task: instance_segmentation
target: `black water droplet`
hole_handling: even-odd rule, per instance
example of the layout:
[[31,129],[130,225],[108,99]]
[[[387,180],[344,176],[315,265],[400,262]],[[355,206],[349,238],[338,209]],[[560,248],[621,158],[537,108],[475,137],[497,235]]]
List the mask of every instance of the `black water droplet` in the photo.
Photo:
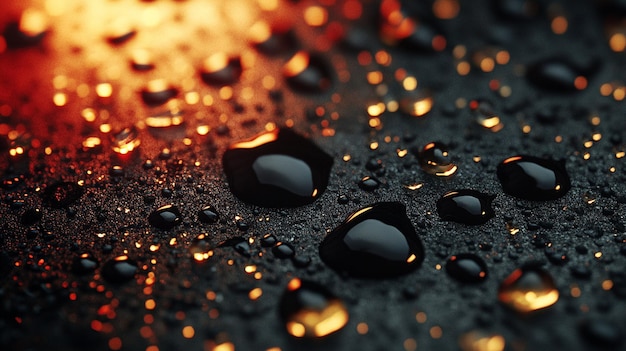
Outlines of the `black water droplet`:
[[102,276],[108,281],[112,283],[123,283],[129,281],[133,279],[138,270],[137,264],[126,256],[119,256],[110,260],[105,263],[102,268]]
[[310,281],[294,278],[288,284],[285,291],[281,297],[279,303],[279,314],[285,326],[288,333],[295,337],[302,338],[300,337],[316,338],[323,337],[338,331],[346,325],[349,319],[349,314],[343,303],[322,285]]
[[510,195],[520,198],[530,200],[552,200],[561,197],[567,193],[571,186],[570,179],[565,167],[565,161],[557,161],[529,156],[522,155],[510,157],[500,163],[497,168],[497,175],[502,185],[504,192]]
[[406,207],[398,202],[379,202],[363,208],[348,216],[345,221],[326,236],[319,248],[320,257],[329,266],[338,271],[344,271],[353,276],[369,278],[378,277],[392,277],[411,272],[420,266],[424,258],[424,251],[422,243],[406,213]]
[[588,70],[580,68],[565,60],[556,58],[552,58],[537,62],[529,66],[526,74],[527,78],[531,83],[540,88],[565,92],[581,90],[585,89],[588,83]]
[[213,206],[209,205],[203,207],[199,212],[198,210],[198,219],[203,223],[210,223],[208,224],[216,223],[219,219],[219,214],[215,209]]
[[487,278],[487,266],[483,259],[474,254],[467,253],[451,256],[446,263],[446,272],[453,278],[461,282],[468,283],[479,283],[483,281]]
[[75,257],[72,263],[72,270],[75,274],[80,275],[84,275],[93,272],[99,265],[97,259],[93,257],[93,255],[89,253],[84,253],[76,257]]
[[283,74],[289,86],[293,89],[299,92],[319,93],[327,90],[331,87],[332,83],[331,69],[322,57],[310,54],[304,51],[299,51],[283,66]]
[[214,245],[206,234],[200,234],[192,240],[189,247],[189,251],[193,259],[197,262],[202,262],[207,260],[214,255],[214,251],[213,253]]
[[160,229],[164,230],[168,230],[178,225],[182,222],[182,216],[180,212],[176,206],[170,205],[166,205],[159,208],[151,213],[148,218],[149,223],[153,226]]
[[229,57],[224,53],[220,52],[212,55],[204,61],[203,66],[201,69],[201,79],[207,84],[220,86],[233,84],[237,82],[243,70],[240,57]]
[[141,91],[141,96],[143,100],[147,105],[154,106],[162,105],[171,99],[178,95],[178,89],[169,84],[168,82],[162,79],[154,79],[156,80],[149,81],[145,87]]
[[326,189],[331,167],[333,162],[332,158],[309,140],[288,129],[278,129],[257,136],[252,139],[231,145],[223,157],[223,165],[231,191],[241,200],[261,207],[294,207],[311,203],[321,195]]
[[272,234],[266,234],[262,237],[261,241],[261,245],[264,247],[271,247],[275,245],[278,241],[276,237]]
[[74,182],[57,182],[50,185],[44,190],[43,197],[44,202],[55,208],[63,208],[72,204],[81,198],[84,192],[83,187]]
[[418,160],[421,168],[427,173],[442,177],[447,177],[453,175],[457,170],[457,166],[453,164],[448,150],[448,146],[440,142],[432,142],[425,145],[418,153]]
[[38,11],[26,10],[22,14],[19,22],[15,21],[8,23],[2,35],[8,48],[14,49],[30,47],[38,45],[43,39],[47,33],[47,29],[44,22],[44,15]]
[[286,52],[292,49],[296,46],[296,39],[290,27],[286,26],[271,25],[266,22],[261,20],[254,24],[250,29],[250,36],[249,34],[250,43],[259,51],[267,55],[274,55]]
[[273,253],[275,257],[282,259],[291,258],[295,256],[295,251],[294,247],[290,244],[282,242],[279,242],[277,245],[272,248],[272,253]]
[[380,184],[380,182],[377,178],[368,176],[366,176],[361,179],[358,184],[359,188],[363,189],[362,190],[370,192],[375,190],[379,188]]
[[442,220],[449,221],[453,221],[465,224],[478,225],[486,223],[489,219],[493,218],[495,214],[490,205],[496,196],[489,195],[473,190],[462,189],[448,192],[441,197],[437,202],[437,211]]
[[29,226],[34,224],[38,222],[42,219],[43,215],[43,214],[40,209],[31,209],[33,208],[26,210],[22,215],[20,219],[21,224],[25,226]]
[[237,252],[242,255],[246,257],[251,257],[251,248],[248,242],[245,238],[241,237],[235,237],[222,242],[217,247],[231,247]]

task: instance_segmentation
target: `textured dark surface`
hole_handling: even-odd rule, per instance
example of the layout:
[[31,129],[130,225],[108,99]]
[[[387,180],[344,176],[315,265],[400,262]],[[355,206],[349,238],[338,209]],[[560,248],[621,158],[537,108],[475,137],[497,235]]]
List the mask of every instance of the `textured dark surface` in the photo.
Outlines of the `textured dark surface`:
[[[446,50],[431,53],[405,42],[391,47],[379,39],[379,1],[364,1],[362,17],[348,21],[341,10],[345,1],[325,1],[331,22],[317,29],[306,25],[302,14],[313,2],[282,1],[277,11],[261,11],[255,1],[107,2],[71,6],[53,20],[50,30],[39,45],[0,50],[0,165],[4,182],[0,193],[0,350],[105,350],[112,349],[143,350],[154,344],[159,350],[206,349],[228,340],[239,350],[265,350],[274,346],[286,350],[414,350],[458,350],[462,334],[475,330],[504,336],[507,350],[616,350],[625,348],[626,316],[626,177],[624,159],[615,157],[625,149],[626,108],[619,96],[600,93],[602,85],[626,81],[624,52],[612,52],[605,30],[625,16],[626,6],[619,1],[537,1],[535,15],[506,11],[523,1],[462,1],[459,15],[447,21],[432,16],[432,1],[406,1],[405,8],[446,35]],[[327,190],[311,205],[285,209],[259,208],[240,201],[230,193],[220,160],[228,145],[266,130],[269,124],[293,126],[334,158]],[[320,261],[317,245],[354,210],[379,201],[401,201],[424,244],[425,258],[420,269],[394,279],[357,279],[339,275]],[[346,304],[351,317],[344,329],[322,340],[297,340],[288,335],[278,313],[278,303],[287,283],[296,276],[322,284]],[[565,196],[551,201],[525,201],[504,194],[495,173],[499,162],[517,153],[564,160],[573,186]],[[537,262],[552,275],[561,296],[555,306],[530,314],[518,314],[497,302],[498,284],[515,269],[528,262]],[[474,189],[494,196],[495,217],[477,227],[439,220],[435,201],[453,189]],[[297,48],[317,53],[331,68],[333,84],[323,93],[292,91],[281,69]],[[167,108],[146,106],[140,93],[148,80],[166,78],[186,98],[189,92],[198,93],[200,101],[180,100],[185,123],[167,128],[151,128],[144,121]],[[590,67],[586,89],[543,89],[524,77],[525,67],[555,57],[568,59],[577,67]],[[217,51],[242,54],[243,75],[232,87],[233,97],[201,80],[201,61]],[[257,18],[290,19],[295,39],[272,56],[255,51],[245,38]],[[421,119],[389,110],[379,116],[380,127],[370,127],[367,106],[419,95],[430,90],[435,105]],[[473,252],[487,262],[488,278],[480,284],[461,284],[446,274],[445,263],[451,255]],[[442,179],[421,170],[414,151],[435,140],[446,144],[458,171]],[[102,278],[107,261],[125,254],[140,267],[134,279],[123,282]],[[167,203],[179,207],[183,222],[168,231],[149,226],[148,214]],[[496,133],[479,125],[468,105],[474,99],[489,101],[504,127]],[[125,156],[114,152],[110,134],[136,124],[141,145]],[[136,24],[137,34],[113,45],[107,38],[111,21],[118,16]],[[493,46],[508,51],[510,60],[485,73],[473,61]],[[152,48],[155,67],[152,71],[133,71],[128,61],[133,48]],[[214,253],[207,261],[195,263],[189,250],[192,240],[203,232]],[[260,239],[269,233],[295,249],[295,259],[281,258]],[[1,30],[19,13],[20,1],[2,3]],[[81,253],[90,253],[99,265],[92,271],[71,267]],[[406,91],[396,78],[398,68],[418,79],[417,91]],[[220,214],[217,223],[204,223],[197,212],[209,204]],[[563,14],[569,25],[562,36],[551,32],[551,18]],[[367,192],[357,185],[367,175],[381,180],[380,188]],[[387,91],[365,79],[371,71],[381,71]],[[97,97],[95,85],[110,82],[113,96]],[[329,40],[340,22],[350,42]],[[87,136],[99,136],[102,145],[91,150],[82,145]],[[154,27],[144,18],[151,7],[158,10],[160,22]],[[469,75],[459,75],[456,65],[463,60],[472,63]],[[97,121],[87,122],[80,114],[86,108],[96,109]],[[52,103],[55,93],[66,93],[67,102],[60,107]],[[359,63],[358,54],[371,51],[371,63]],[[244,269],[252,264],[263,276],[258,280]],[[463,44],[467,54],[455,58],[453,48]],[[259,287],[263,295],[252,301],[248,292]],[[186,325],[195,329],[193,338],[182,337]],[[211,127],[207,135],[197,134],[198,125]],[[9,155],[19,145],[26,151],[22,156]],[[388,53],[389,60],[376,60],[378,50]],[[55,76],[66,76],[66,84],[53,84]],[[367,323],[367,334],[357,332],[358,323]],[[266,75],[275,78],[270,90],[264,84]],[[109,124],[114,132],[104,134],[101,124]],[[255,239],[247,248],[238,237]],[[87,84],[88,95],[81,94],[80,84]]]

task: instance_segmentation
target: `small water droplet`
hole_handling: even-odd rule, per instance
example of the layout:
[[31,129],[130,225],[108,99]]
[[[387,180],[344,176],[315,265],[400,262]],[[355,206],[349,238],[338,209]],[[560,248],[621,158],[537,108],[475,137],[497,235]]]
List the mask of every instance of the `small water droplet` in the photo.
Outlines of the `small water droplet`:
[[84,253],[76,257],[75,257],[72,263],[72,270],[75,274],[80,275],[84,275],[93,272],[99,265],[98,261],[94,258],[92,254],[88,253]]
[[102,276],[108,281],[114,283],[123,283],[129,281],[133,279],[138,270],[137,264],[126,256],[119,256],[108,261],[103,265],[102,270]]
[[504,351],[506,343],[504,337],[498,334],[492,334],[478,330],[472,331],[462,335],[459,340],[459,345],[462,351]]
[[249,38],[250,42],[256,49],[265,54],[270,55],[274,55],[288,51],[295,47],[295,38],[290,27],[278,24],[272,25],[262,20],[255,23],[249,30]]
[[74,182],[57,182],[50,185],[44,190],[43,197],[44,202],[55,208],[60,208],[67,207],[80,199],[84,192],[83,187]]
[[434,100],[432,95],[430,91],[424,90],[419,91],[410,96],[407,96],[401,99],[399,105],[401,111],[411,116],[418,117],[422,117],[431,111],[434,104]]
[[237,252],[242,255],[246,257],[251,257],[251,249],[250,245],[246,239],[242,237],[235,237],[220,243],[217,247],[231,247]]
[[198,219],[203,223],[216,223],[219,219],[219,214],[215,209],[213,206],[209,205],[203,207],[199,212],[198,210]]
[[219,52],[212,55],[205,60],[201,69],[201,78],[207,84],[220,86],[233,84],[237,82],[243,70],[240,57],[236,56],[230,57],[225,53]]
[[406,213],[406,209],[404,205],[398,202],[380,202],[360,209],[349,216],[323,240],[319,248],[320,257],[328,265],[335,270],[344,271],[351,275],[361,277],[391,277],[408,273],[418,268],[425,257],[422,243]]
[[489,195],[473,190],[462,189],[448,192],[441,197],[437,202],[437,211],[442,220],[449,221],[454,221],[460,223],[478,225],[483,224],[496,215],[491,207],[491,203],[495,198],[495,196]]
[[162,105],[171,99],[178,95],[178,89],[174,87],[164,79],[155,79],[150,81],[142,88],[141,92],[141,96],[143,100],[147,105],[154,106]]
[[272,234],[266,234],[262,237],[261,241],[261,245],[264,247],[271,247],[275,245],[278,241],[276,237]]
[[272,249],[272,253],[273,253],[275,257],[282,259],[291,258],[295,256],[295,250],[291,244],[286,243],[282,242],[278,242]]
[[111,146],[113,151],[121,155],[125,155],[131,152],[140,145],[141,141],[138,136],[138,132],[135,126],[131,126],[123,129],[119,132],[115,133],[111,136]]
[[153,226],[160,229],[164,230],[168,230],[178,225],[182,222],[182,216],[180,212],[176,206],[170,205],[166,205],[159,208],[151,213],[148,218],[149,223]]
[[299,51],[283,66],[283,74],[288,84],[295,90],[301,92],[322,92],[328,90],[332,84],[331,70],[322,58],[304,51]]
[[189,251],[193,259],[197,262],[202,262],[208,260],[214,253],[214,247],[212,243],[208,238],[207,234],[200,234],[192,240],[189,247]]
[[134,70],[141,71],[145,71],[150,70],[154,68],[154,62],[153,64],[152,54],[147,50],[141,49],[137,49],[132,52],[131,61],[131,65]]
[[295,337],[320,338],[336,332],[344,327],[347,323],[349,319],[349,314],[343,303],[322,285],[310,281],[293,278],[289,283],[279,302],[279,313],[286,327],[288,333]]
[[446,272],[453,278],[461,282],[468,283],[479,283],[483,281],[487,278],[487,266],[483,259],[474,254],[468,253],[453,255],[448,260],[446,264]]
[[498,114],[493,110],[492,104],[486,101],[482,100],[473,100],[469,103],[469,107],[472,112],[473,113],[477,123],[481,126],[493,132],[498,132],[504,128],[504,124],[502,123],[500,118]]
[[363,189],[362,190],[370,192],[375,190],[379,188],[380,184],[380,182],[377,178],[368,176],[366,176],[361,179],[358,184],[359,188]]
[[498,298],[502,303],[519,312],[530,312],[546,308],[556,303],[559,297],[559,293],[550,274],[539,267],[527,265],[517,269],[510,274],[500,285],[498,293]]
[[19,22],[11,22],[6,26],[2,36],[4,37],[7,47],[15,49],[36,46],[42,41],[45,36],[48,29],[48,22],[44,13],[34,9],[27,9],[21,14]]
[[573,91],[584,90],[588,84],[588,74],[589,69],[583,69],[574,65],[566,60],[557,58],[552,58],[540,61],[529,66],[526,75],[528,80],[537,87],[546,89],[566,92],[567,91]]
[[571,186],[569,176],[566,170],[564,161],[557,161],[530,156],[518,155],[506,159],[499,164],[497,168],[497,175],[502,185],[504,192],[510,195],[520,198],[530,200],[552,200],[561,197],[567,193]]
[[223,156],[223,165],[231,191],[241,200],[261,207],[292,207],[304,205],[312,202],[320,196],[326,189],[331,167],[333,162],[332,158],[309,140],[288,129],[277,129],[271,132],[261,134],[249,140],[236,143],[230,146]]
[[429,174],[435,175],[441,177],[448,177],[456,173],[458,167],[454,164],[452,162],[447,145],[439,142],[432,142],[427,144],[419,151],[418,156],[419,163],[422,170]]

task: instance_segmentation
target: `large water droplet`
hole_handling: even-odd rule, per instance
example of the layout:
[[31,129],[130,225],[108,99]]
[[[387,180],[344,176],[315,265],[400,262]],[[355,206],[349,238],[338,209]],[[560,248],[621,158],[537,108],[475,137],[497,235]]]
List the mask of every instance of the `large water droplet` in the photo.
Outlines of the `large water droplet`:
[[510,195],[520,198],[530,200],[552,200],[561,197],[567,193],[571,186],[570,180],[566,170],[564,161],[557,161],[529,156],[520,155],[507,158],[498,165],[497,170],[497,175],[502,185],[504,192]]
[[511,308],[520,312],[530,312],[542,309],[551,306],[557,302],[559,297],[559,293],[550,274],[539,267],[531,266],[524,266],[513,271],[501,284],[498,293],[498,297],[501,302]]
[[166,205],[159,208],[151,213],[148,218],[149,223],[153,226],[160,229],[164,230],[168,230],[178,225],[182,222],[182,216],[180,212],[176,206],[170,205]]
[[215,209],[213,206],[209,205],[203,207],[199,212],[198,210],[198,218],[201,222],[206,223],[213,223],[217,222],[219,218],[219,214]]
[[322,58],[308,53],[304,51],[299,51],[283,66],[283,74],[287,82],[294,90],[302,92],[322,92],[328,89],[332,85],[331,70]]
[[435,25],[421,19],[416,19],[406,14],[406,8],[398,0],[386,0],[381,3],[380,12],[381,18],[379,31],[382,41],[389,45],[398,46],[411,50],[419,52],[428,52],[441,51],[445,49],[447,44],[445,37]]
[[458,167],[454,164],[453,164],[448,150],[448,146],[439,142],[432,142],[427,144],[419,151],[418,156],[419,163],[422,169],[427,173],[442,177],[447,177],[452,175],[457,171]]
[[53,207],[58,208],[66,207],[72,204],[81,198],[84,192],[83,187],[74,182],[57,182],[50,185],[44,190],[43,197],[43,201]]
[[293,336],[300,338],[304,337],[313,338],[323,337],[333,333],[343,328],[347,323],[349,319],[349,314],[342,302],[324,287],[314,282],[293,278],[289,283],[279,302],[279,313],[286,327],[288,333]]
[[398,202],[380,202],[363,208],[350,215],[343,223],[328,234],[321,244],[319,250],[321,259],[332,268],[338,271],[344,271],[351,275],[361,277],[391,277],[407,273],[418,268],[425,257],[422,243],[406,213],[406,209],[404,205]]
[[479,257],[474,254],[468,253],[453,255],[448,260],[446,264],[446,271],[452,278],[465,283],[479,283],[483,281],[487,278],[487,267],[485,262]]
[[230,146],[223,156],[223,166],[232,192],[240,199],[246,202],[265,207],[291,207],[304,205],[312,202],[324,192],[327,186],[330,170],[333,162],[332,158],[309,140],[288,129],[277,129],[271,132],[261,134],[249,140],[236,143]]
[[486,222],[496,214],[491,207],[491,203],[496,196],[487,195],[477,191],[464,189],[447,192],[437,202],[437,211],[442,220],[460,222],[458,223],[478,225]]
[[358,183],[359,188],[366,191],[371,192],[379,188],[380,184],[380,182],[377,178],[368,176],[366,176],[361,179]]
[[102,276],[108,281],[114,283],[123,283],[132,280],[137,272],[138,268],[135,262],[131,260],[126,256],[119,256],[108,261],[103,265],[102,270]]
[[237,82],[242,72],[242,65],[239,57],[230,57],[226,54],[222,52],[219,52],[212,55],[205,60],[201,69],[201,78],[205,83],[213,85],[229,85]]
[[547,89],[561,91],[573,91],[582,90],[586,88],[588,84],[587,70],[575,66],[571,63],[565,60],[556,58],[543,60],[529,66],[526,75],[529,81],[537,87]]
[[154,106],[162,105],[171,99],[178,95],[178,90],[170,84],[164,79],[155,79],[150,81],[142,88],[141,92],[141,96],[143,100],[147,105]]

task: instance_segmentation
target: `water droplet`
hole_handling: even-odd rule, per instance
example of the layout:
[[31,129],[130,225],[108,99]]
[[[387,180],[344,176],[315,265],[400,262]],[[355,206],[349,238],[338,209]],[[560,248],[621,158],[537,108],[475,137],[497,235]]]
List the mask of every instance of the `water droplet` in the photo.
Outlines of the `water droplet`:
[[107,29],[106,38],[109,43],[113,45],[120,45],[126,42],[135,36],[137,32],[132,26],[128,20],[120,18],[110,22]]
[[16,49],[19,48],[24,48],[38,45],[45,36],[48,28],[48,25],[46,17],[44,13],[40,11],[32,9],[26,9],[21,15],[19,22],[11,22],[6,26],[2,36],[4,37],[7,47]]
[[264,247],[271,247],[275,245],[278,241],[276,237],[272,234],[266,234],[262,237],[261,241],[261,245]]
[[202,262],[208,260],[214,253],[214,247],[206,234],[201,234],[194,238],[189,247],[189,251],[193,259],[197,262]]
[[529,156],[520,155],[507,158],[498,165],[497,170],[497,175],[502,185],[504,192],[510,195],[520,198],[530,200],[552,200],[561,197],[567,193],[571,186],[569,177],[565,167],[565,161],[557,161]]
[[141,92],[141,96],[143,100],[147,105],[154,106],[162,105],[171,99],[178,95],[178,90],[170,84],[164,79],[155,79],[150,81],[142,88]]
[[491,203],[496,197],[491,195],[487,195],[477,191],[464,189],[447,192],[437,202],[437,211],[442,220],[449,221],[454,221],[459,223],[476,225],[483,224],[494,217],[495,213],[491,207]]
[[153,226],[160,229],[164,230],[168,230],[178,225],[182,222],[182,216],[180,212],[176,206],[170,205],[166,205],[159,208],[151,213],[148,218],[149,223]]
[[40,209],[31,209],[33,208],[26,210],[22,215],[20,221],[22,225],[26,226],[30,226],[38,222],[42,219],[43,215],[43,214]]
[[589,70],[583,69],[575,66],[566,60],[554,58],[543,60],[529,66],[526,75],[528,80],[537,87],[547,89],[559,91],[571,91],[584,90],[588,84],[588,79],[587,74]]
[[213,206],[209,205],[203,207],[199,212],[198,210],[198,219],[203,223],[215,223],[217,222],[219,218],[219,214],[215,209]]
[[347,323],[349,319],[349,314],[346,308],[341,301],[325,288],[319,284],[297,278],[293,278],[289,283],[279,302],[279,313],[286,327],[288,333],[295,337],[320,338],[333,333],[343,328]]
[[111,136],[111,146],[114,152],[123,155],[127,154],[132,151],[140,145],[141,141],[138,136],[138,132],[135,126],[131,126],[123,129],[116,133]]
[[144,122],[148,127],[156,129],[163,129],[180,126],[184,123],[184,116],[182,112],[177,109],[173,110],[163,111],[164,112],[154,114],[146,118]]
[[389,45],[396,46],[400,46],[406,49],[421,52],[426,52],[443,51],[447,45],[445,37],[439,29],[433,23],[429,23],[423,19],[414,19],[406,14],[406,8],[402,8],[400,2],[394,1],[382,1],[380,11],[381,18],[379,31],[382,41]]
[[43,197],[44,202],[55,208],[60,208],[67,207],[81,198],[84,192],[83,187],[74,182],[57,182],[50,185],[44,190]]
[[559,293],[550,274],[541,268],[533,266],[524,266],[513,271],[501,284],[498,293],[498,298],[502,303],[519,312],[530,312],[542,309],[551,306],[557,302],[559,297]]
[[108,261],[103,265],[102,270],[102,276],[108,281],[112,283],[123,283],[132,280],[137,272],[138,268],[135,262],[126,256],[119,256]]
[[93,272],[99,265],[98,261],[94,258],[92,254],[88,253],[84,253],[76,257],[75,257],[72,263],[72,270],[75,274],[80,275],[84,275]]
[[230,146],[223,156],[223,165],[231,191],[241,200],[261,207],[291,207],[304,205],[312,202],[324,192],[327,186],[330,170],[333,162],[332,158],[309,140],[288,129],[277,129],[271,132],[261,134],[249,140],[236,143]]
[[291,244],[286,243],[282,242],[278,242],[272,249],[272,253],[273,253],[275,257],[282,259],[290,258],[294,257],[295,253],[295,250]]
[[459,341],[459,345],[462,351],[503,351],[506,345],[504,337],[501,335],[495,334],[491,334],[480,330],[476,330],[464,334],[460,337]]
[[469,107],[472,112],[473,113],[477,123],[481,126],[494,132],[498,132],[504,128],[504,124],[502,123],[500,118],[496,112],[495,113],[492,106],[489,102],[482,100],[473,100],[469,103]]
[[219,52],[212,55],[205,60],[201,69],[201,77],[204,82],[211,85],[217,85],[217,86],[234,84],[239,78],[242,72],[242,68],[241,59],[238,57],[230,57],[225,53]]
[[360,209],[349,216],[322,241],[319,250],[321,259],[332,268],[339,271],[344,271],[351,275],[361,277],[391,277],[408,273],[418,268],[425,257],[422,243],[406,213],[406,209],[404,205],[398,202],[380,202]]
[[251,249],[250,245],[246,239],[242,237],[235,237],[220,243],[217,247],[231,247],[237,252],[242,255],[246,257],[251,257]]
[[377,178],[368,176],[366,176],[361,179],[358,184],[359,188],[363,189],[362,190],[370,192],[375,190],[379,188],[380,184],[380,182]]
[[487,278],[487,266],[483,259],[474,254],[467,253],[451,256],[446,263],[446,272],[453,278],[464,283],[479,283],[483,281]]
[[131,63],[132,68],[138,71],[145,71],[150,70],[154,68],[154,62],[153,64],[152,54],[147,50],[141,49],[137,49],[132,52]]
[[257,22],[251,27],[250,26],[249,37],[250,43],[258,50],[263,53],[269,55],[273,55],[287,51],[295,47],[295,39],[290,27],[284,25],[280,26],[279,24],[273,25],[268,24],[266,21],[261,20]]
[[283,66],[283,74],[288,84],[295,90],[301,92],[322,92],[330,88],[332,84],[331,71],[325,61],[320,57],[308,53],[304,51],[299,51]]
[[401,111],[411,116],[421,117],[425,115],[430,112],[433,106],[434,102],[433,96],[430,91],[422,90],[411,96],[407,96],[401,99],[399,105]]
[[423,171],[429,174],[432,174],[441,177],[447,177],[452,175],[457,171],[458,167],[452,163],[450,155],[448,151],[448,146],[439,142],[432,142],[427,144],[419,151],[418,156],[419,163]]

